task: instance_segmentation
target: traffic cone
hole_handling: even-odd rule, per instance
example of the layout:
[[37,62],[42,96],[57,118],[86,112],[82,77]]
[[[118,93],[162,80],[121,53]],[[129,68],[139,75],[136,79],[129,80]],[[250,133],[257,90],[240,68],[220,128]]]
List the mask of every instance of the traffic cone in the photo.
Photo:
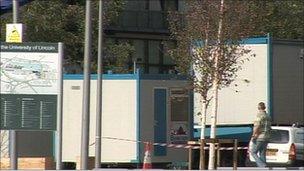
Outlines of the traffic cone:
[[151,147],[152,149],[151,143],[145,143],[145,154],[144,158],[143,169],[152,169],[151,158]]

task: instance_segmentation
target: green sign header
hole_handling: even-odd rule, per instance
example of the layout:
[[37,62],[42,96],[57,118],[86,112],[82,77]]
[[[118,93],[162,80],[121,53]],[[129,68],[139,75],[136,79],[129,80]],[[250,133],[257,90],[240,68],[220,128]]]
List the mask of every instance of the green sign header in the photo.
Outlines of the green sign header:
[[58,43],[43,43],[45,42],[39,43],[34,42],[20,43],[9,43],[1,42],[1,52],[35,52],[52,53],[58,53]]

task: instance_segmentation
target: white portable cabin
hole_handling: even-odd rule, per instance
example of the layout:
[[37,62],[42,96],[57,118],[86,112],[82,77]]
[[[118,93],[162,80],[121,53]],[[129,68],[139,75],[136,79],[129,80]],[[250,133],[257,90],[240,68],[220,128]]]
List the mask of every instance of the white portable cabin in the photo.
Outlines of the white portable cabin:
[[[244,40],[244,46],[252,51],[243,58],[250,57],[242,66],[242,69],[238,71],[236,80],[228,87],[220,89],[218,99],[219,99],[217,121],[218,127],[217,132],[217,136],[223,137],[238,138],[245,140],[249,140],[250,136],[251,128],[257,112],[257,104],[260,102],[265,102],[267,111],[272,118],[273,124],[286,125],[291,125],[294,123],[304,124],[303,101],[303,62],[304,44],[303,40],[273,40],[269,37],[263,37],[259,38],[252,38]],[[200,98],[198,94],[194,92],[194,123],[199,129],[200,119],[196,114],[201,111],[199,102]],[[210,109],[207,114],[207,125],[210,125]],[[206,128],[206,135],[208,136],[210,128]],[[194,137],[199,137],[199,133],[195,133]],[[240,137],[236,134],[244,135],[246,136]],[[254,54],[255,57],[248,56]],[[210,105],[209,109],[213,108]]]
[[[101,159],[102,163],[142,163],[144,156],[144,142],[172,144],[173,143],[177,144],[184,143],[191,138],[193,125],[191,98],[192,93],[187,89],[187,80],[181,76],[175,75],[144,75],[136,73],[137,74],[104,74],[103,79],[102,116],[102,136]],[[83,83],[83,79],[82,75],[64,75],[63,113],[63,161],[68,162],[75,162],[80,155],[82,105]],[[153,163],[183,162],[187,161],[187,150],[163,147],[157,146],[153,146],[151,154]],[[91,77],[90,136],[89,156],[95,156],[95,145],[96,91],[96,74]]]

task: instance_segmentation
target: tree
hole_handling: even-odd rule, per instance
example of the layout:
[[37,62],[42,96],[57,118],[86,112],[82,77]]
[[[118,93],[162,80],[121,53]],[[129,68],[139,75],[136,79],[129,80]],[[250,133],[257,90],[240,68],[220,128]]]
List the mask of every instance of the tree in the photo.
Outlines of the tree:
[[110,70],[114,72],[115,73],[126,73],[130,72],[130,67],[127,66],[127,65],[132,63],[132,58],[131,60],[130,55],[132,52],[133,54],[135,50],[133,46],[131,46],[128,42],[124,42],[116,43],[110,40],[108,40],[106,44],[107,44],[107,48],[105,49],[104,58],[106,63],[105,66],[105,70]]
[[[65,65],[82,65],[84,38],[85,0],[57,0],[47,1],[35,0],[21,8],[20,13],[20,22],[25,24],[26,28],[26,41],[30,42],[63,42],[65,45],[65,59],[64,61]],[[132,45],[125,43],[117,43],[115,42],[110,44],[105,43],[104,51],[112,54],[111,59],[107,53],[108,59],[104,62],[111,65],[106,67],[109,69],[125,68],[125,66],[113,66],[117,63],[113,63],[114,59],[121,60],[122,54],[117,53],[122,51],[124,55],[129,53],[129,55],[123,59],[126,64],[128,58],[132,52]],[[108,25],[112,21],[117,18],[124,5],[124,0],[105,0],[104,10],[104,25]],[[93,17],[92,21],[93,25],[92,30],[93,38],[92,47],[93,45],[92,56],[97,56],[97,47],[98,43],[97,39],[98,31],[98,0],[93,1],[93,7],[92,11]],[[1,17],[1,23],[11,23],[12,19],[12,14],[6,14]],[[93,72],[96,72],[97,58],[93,58]],[[1,40],[5,40],[5,31],[1,32]],[[5,29],[5,25],[1,25],[1,30],[5,30]],[[119,71],[129,72],[126,70],[120,69]],[[115,53],[111,51],[115,49]]]
[[[244,60],[243,56],[251,51],[247,49],[241,44],[243,39],[253,35],[256,31],[257,21],[261,21],[262,15],[256,12],[252,5],[253,2],[249,1],[217,0],[189,0],[186,4],[186,10],[181,12],[170,12],[169,20],[171,35],[172,39],[177,40],[177,47],[171,50],[171,55],[176,61],[179,71],[186,73],[189,71],[189,67],[192,66],[192,70],[190,77],[195,92],[199,93],[202,98],[202,119],[203,123],[208,107],[210,101],[212,106],[211,117],[211,129],[210,138],[215,138],[216,124],[217,120],[218,98],[218,90],[231,84],[236,77],[236,72],[241,68],[241,64]],[[215,146],[211,143],[209,157],[209,169],[214,169],[215,155]],[[200,169],[204,169],[200,163]],[[204,123],[201,127],[204,128]]]
[[[65,45],[65,58],[64,60],[66,65],[78,64],[81,65],[83,58],[84,32],[85,6],[85,0],[52,0],[48,1],[42,0],[33,0],[33,1],[20,8],[20,22],[26,25],[26,33],[25,37],[27,42],[63,42]],[[133,52],[133,47],[127,43],[119,43],[113,42],[109,43],[105,42],[104,52],[106,57],[104,61],[107,66],[104,68],[120,72],[129,72],[122,63],[126,63],[131,52]],[[108,24],[115,19],[123,8],[124,2],[123,0],[104,0],[104,25]],[[8,155],[8,135],[7,131],[0,131],[0,155]],[[5,42],[5,24],[2,23],[12,23],[12,13],[6,13],[1,15],[1,35],[0,40]],[[93,35],[97,35],[98,35],[98,2],[97,0],[93,2]],[[97,45],[98,43],[97,36],[93,41],[93,56],[97,56]],[[97,57],[92,60],[93,66],[93,71],[96,71],[97,65]]]
[[259,13],[260,12],[264,13],[263,19],[259,25],[258,25],[257,29],[262,31],[265,33],[271,33],[272,36],[277,39],[299,39],[304,40],[304,4],[302,0],[288,0],[284,1],[280,0],[269,0],[267,1],[257,1],[251,5],[255,8],[257,8]]

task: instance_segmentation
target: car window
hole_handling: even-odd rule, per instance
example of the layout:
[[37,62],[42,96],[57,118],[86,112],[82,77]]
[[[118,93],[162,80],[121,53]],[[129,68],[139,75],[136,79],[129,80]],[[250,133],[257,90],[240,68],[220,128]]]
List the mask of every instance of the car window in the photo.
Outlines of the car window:
[[289,141],[289,132],[286,130],[279,130],[273,129],[271,130],[270,139],[270,143],[288,143]]
[[304,131],[300,130],[297,130],[295,133],[295,138],[296,136],[295,141],[297,143],[299,143],[304,144]]

